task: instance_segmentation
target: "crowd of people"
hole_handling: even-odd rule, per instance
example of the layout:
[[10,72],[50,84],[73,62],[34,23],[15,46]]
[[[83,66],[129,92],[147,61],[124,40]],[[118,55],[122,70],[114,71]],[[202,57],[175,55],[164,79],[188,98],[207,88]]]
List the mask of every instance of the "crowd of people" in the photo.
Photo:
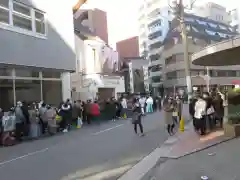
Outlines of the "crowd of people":
[[[219,90],[214,89],[210,92],[203,92],[197,91],[191,99],[189,105],[189,112],[194,128],[197,133],[201,135],[205,135],[206,133],[214,131],[217,128],[223,128],[224,106],[224,96]],[[179,124],[182,117],[183,101],[178,95],[174,96],[170,95],[164,97],[163,102],[164,118],[166,123],[167,131],[171,136],[176,132],[176,125]]]
[[[162,99],[160,96],[156,97],[149,96],[135,96],[131,98],[122,97],[117,100],[114,98],[107,99],[106,101],[94,100],[80,101],[75,101],[72,103],[69,99],[61,103],[56,107],[49,105],[44,102],[28,104],[24,102],[17,102],[16,106],[11,108],[8,113],[4,113],[0,107],[0,143],[5,146],[13,145],[26,139],[34,139],[44,135],[53,135],[58,132],[63,132],[65,133],[72,129],[73,126],[80,126],[84,123],[89,124],[93,122],[99,122],[99,116],[103,113],[105,114],[104,119],[115,121],[129,116],[129,112],[131,112],[132,122],[134,126],[134,132],[138,134],[137,126],[140,128],[140,135],[143,136],[143,132],[142,117],[149,113],[159,110],[160,112],[163,108],[165,123],[166,121],[167,132],[172,136],[176,131],[176,126],[180,121],[182,116],[183,102],[182,98],[179,96],[166,96]],[[202,93],[196,93],[189,105],[189,113],[192,117],[194,129],[203,136],[208,130],[213,131],[217,126],[218,123],[221,128],[223,124],[223,114],[224,110],[223,95],[219,92],[213,92],[211,93],[206,92]]]
[[210,92],[196,93],[195,95],[191,100],[190,104],[189,105],[189,113],[191,116],[193,120],[193,125],[196,132],[202,134],[200,135],[205,135],[208,131],[210,132],[217,128],[217,127],[222,128],[223,126],[224,108],[225,104],[224,101],[224,96],[221,92],[217,90],[213,90],[213,91],[209,93]]

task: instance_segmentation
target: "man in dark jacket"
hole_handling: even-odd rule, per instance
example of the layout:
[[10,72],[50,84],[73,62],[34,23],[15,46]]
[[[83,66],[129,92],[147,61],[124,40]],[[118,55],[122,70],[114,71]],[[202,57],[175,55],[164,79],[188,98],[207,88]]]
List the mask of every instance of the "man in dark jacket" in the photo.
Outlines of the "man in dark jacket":
[[60,111],[60,113],[62,117],[61,125],[60,125],[63,130],[63,132],[68,132],[68,130],[69,128],[72,115],[71,112],[71,108],[69,104],[68,103],[64,103],[61,108]]

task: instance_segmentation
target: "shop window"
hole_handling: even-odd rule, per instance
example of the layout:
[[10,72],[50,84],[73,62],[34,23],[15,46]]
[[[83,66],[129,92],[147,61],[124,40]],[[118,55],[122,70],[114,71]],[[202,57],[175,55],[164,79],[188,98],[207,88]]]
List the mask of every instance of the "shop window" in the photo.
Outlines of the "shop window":
[[61,78],[61,72],[54,71],[48,70],[50,71],[44,71],[42,72],[43,78]]
[[0,79],[0,108],[3,109],[4,112],[6,112],[10,110],[10,108],[14,106],[14,102],[13,85],[13,80],[11,79]]
[[39,80],[30,80],[16,79],[15,81],[15,85],[16,101],[26,102],[29,105],[33,103],[34,102],[40,102],[41,100],[41,81]]
[[62,102],[63,98],[62,100],[62,81],[50,81],[44,80],[42,81],[43,95],[43,100],[48,104],[55,106],[59,106],[60,102]]

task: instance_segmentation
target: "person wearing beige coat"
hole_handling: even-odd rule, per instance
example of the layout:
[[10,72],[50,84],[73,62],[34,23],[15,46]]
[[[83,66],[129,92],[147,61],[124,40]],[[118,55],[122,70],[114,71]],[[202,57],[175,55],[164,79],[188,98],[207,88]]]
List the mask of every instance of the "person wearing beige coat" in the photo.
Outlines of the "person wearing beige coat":
[[173,99],[169,97],[165,99],[163,103],[164,117],[167,128],[167,132],[171,135],[175,134],[174,133],[173,131],[175,126],[173,118],[173,112],[175,108],[174,106]]

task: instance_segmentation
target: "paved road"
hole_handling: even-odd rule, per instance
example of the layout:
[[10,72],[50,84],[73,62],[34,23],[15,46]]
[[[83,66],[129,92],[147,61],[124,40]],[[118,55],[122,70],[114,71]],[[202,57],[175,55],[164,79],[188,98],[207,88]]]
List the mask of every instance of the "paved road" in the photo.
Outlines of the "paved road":
[[133,128],[129,121],[125,120],[105,123],[101,125],[97,125],[85,127],[78,131],[74,131],[63,135],[58,135],[53,137],[25,143],[13,147],[0,149],[0,180],[57,180],[64,179],[68,180],[85,179],[115,179],[156,148],[160,146],[168,137],[166,133],[162,113],[157,113],[146,116],[143,122],[146,137],[138,137],[133,132]]
[[163,161],[159,163],[159,165],[153,170],[151,174],[146,180],[200,180],[202,176],[208,176],[210,180],[239,180],[240,178],[239,164],[240,160],[239,152],[240,150],[240,139],[235,139],[230,141],[229,141],[210,148],[190,155],[176,160],[171,159],[169,160],[163,159]]

